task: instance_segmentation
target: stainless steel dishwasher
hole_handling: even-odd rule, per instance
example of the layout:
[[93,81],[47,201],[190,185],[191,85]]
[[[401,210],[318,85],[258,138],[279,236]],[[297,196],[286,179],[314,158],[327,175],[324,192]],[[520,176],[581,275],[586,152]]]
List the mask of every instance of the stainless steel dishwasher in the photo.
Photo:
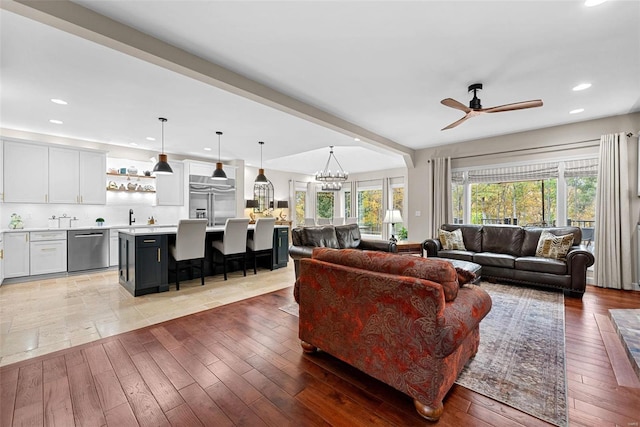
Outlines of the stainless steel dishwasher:
[[109,229],[104,230],[84,229],[68,231],[67,242],[68,248],[68,256],[67,271],[72,272],[109,267]]

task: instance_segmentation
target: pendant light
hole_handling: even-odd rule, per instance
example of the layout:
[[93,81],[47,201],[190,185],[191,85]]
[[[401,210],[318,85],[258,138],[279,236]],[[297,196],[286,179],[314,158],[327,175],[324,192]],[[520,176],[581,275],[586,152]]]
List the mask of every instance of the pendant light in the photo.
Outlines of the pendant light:
[[167,161],[167,156],[164,152],[164,123],[168,120],[165,118],[160,118],[158,119],[161,123],[161,131],[162,151],[158,157],[158,161],[153,169],[153,174],[171,174],[174,172],[170,166]]
[[226,180],[227,178],[226,174],[223,169],[223,165],[220,158],[220,138],[223,133],[220,131],[215,132],[218,136],[218,162],[216,163],[216,167],[212,175],[212,179],[215,180]]
[[260,144],[261,150],[261,159],[259,172],[255,180],[255,183],[262,185],[267,185],[269,182],[264,173],[264,170],[262,166],[262,147],[265,143],[262,141],[257,142]]

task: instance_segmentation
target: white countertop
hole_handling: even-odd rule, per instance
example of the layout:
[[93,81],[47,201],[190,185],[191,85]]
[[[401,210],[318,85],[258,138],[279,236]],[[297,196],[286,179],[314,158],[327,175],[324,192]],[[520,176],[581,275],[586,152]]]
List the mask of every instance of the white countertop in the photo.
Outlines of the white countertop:
[[80,226],[69,228],[60,228],[38,227],[27,227],[20,229],[0,229],[0,232],[22,232],[55,231],[63,230],[65,231],[74,230],[111,229],[135,229],[142,228],[146,229],[151,228],[176,227],[178,226],[174,224],[162,225],[164,224],[146,225],[133,225],[119,224],[121,225],[87,226]]
[[[126,227],[118,229],[119,232],[126,234],[137,236],[142,235],[165,234],[177,234],[177,226],[172,227],[157,227],[133,228]],[[225,226],[223,225],[217,225],[219,226],[206,227],[206,232],[218,232],[223,233]],[[249,224],[248,227],[249,230],[255,230],[255,224]],[[288,226],[282,225],[275,225],[275,228],[284,228],[288,229]]]

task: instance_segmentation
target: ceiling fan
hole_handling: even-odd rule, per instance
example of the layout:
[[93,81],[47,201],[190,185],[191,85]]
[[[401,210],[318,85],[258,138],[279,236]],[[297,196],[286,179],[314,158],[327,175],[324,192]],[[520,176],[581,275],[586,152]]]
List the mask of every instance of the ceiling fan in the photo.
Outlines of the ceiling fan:
[[473,91],[473,99],[469,102],[469,107],[451,98],[442,99],[441,103],[446,106],[460,110],[465,112],[465,116],[442,129],[445,130],[453,128],[459,125],[468,119],[475,116],[486,113],[491,113],[508,111],[539,107],[543,105],[542,100],[535,100],[520,102],[487,108],[482,108],[481,101],[477,96],[477,91],[482,90],[483,86],[480,82],[469,86],[468,89],[469,92]]

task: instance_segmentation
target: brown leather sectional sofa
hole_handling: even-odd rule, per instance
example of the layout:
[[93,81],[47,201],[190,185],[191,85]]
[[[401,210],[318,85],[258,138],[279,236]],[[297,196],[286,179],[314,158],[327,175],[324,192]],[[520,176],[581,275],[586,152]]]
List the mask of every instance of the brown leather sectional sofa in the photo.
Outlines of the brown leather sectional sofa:
[[336,226],[332,225],[304,227],[300,227],[292,229],[292,244],[289,249],[289,253],[294,262],[296,280],[299,276],[299,269],[300,259],[305,258],[311,258],[314,247],[325,247],[337,249],[350,249],[371,250],[387,252],[396,252],[396,245],[385,240],[372,240],[362,239],[359,228],[357,224],[348,224]]
[[[594,264],[594,255],[581,244],[581,228],[571,226],[551,228],[511,226],[507,225],[489,225],[445,224],[440,228],[447,231],[461,229],[465,250],[444,250],[438,239],[427,239],[422,243],[428,257],[437,257],[469,261],[482,265],[482,278],[494,281],[502,280],[525,284],[549,287],[563,290],[567,295],[581,298],[585,292],[587,268]],[[574,235],[573,245],[564,259],[553,259],[536,256],[536,250],[541,233],[545,230],[557,236],[570,234]]]

